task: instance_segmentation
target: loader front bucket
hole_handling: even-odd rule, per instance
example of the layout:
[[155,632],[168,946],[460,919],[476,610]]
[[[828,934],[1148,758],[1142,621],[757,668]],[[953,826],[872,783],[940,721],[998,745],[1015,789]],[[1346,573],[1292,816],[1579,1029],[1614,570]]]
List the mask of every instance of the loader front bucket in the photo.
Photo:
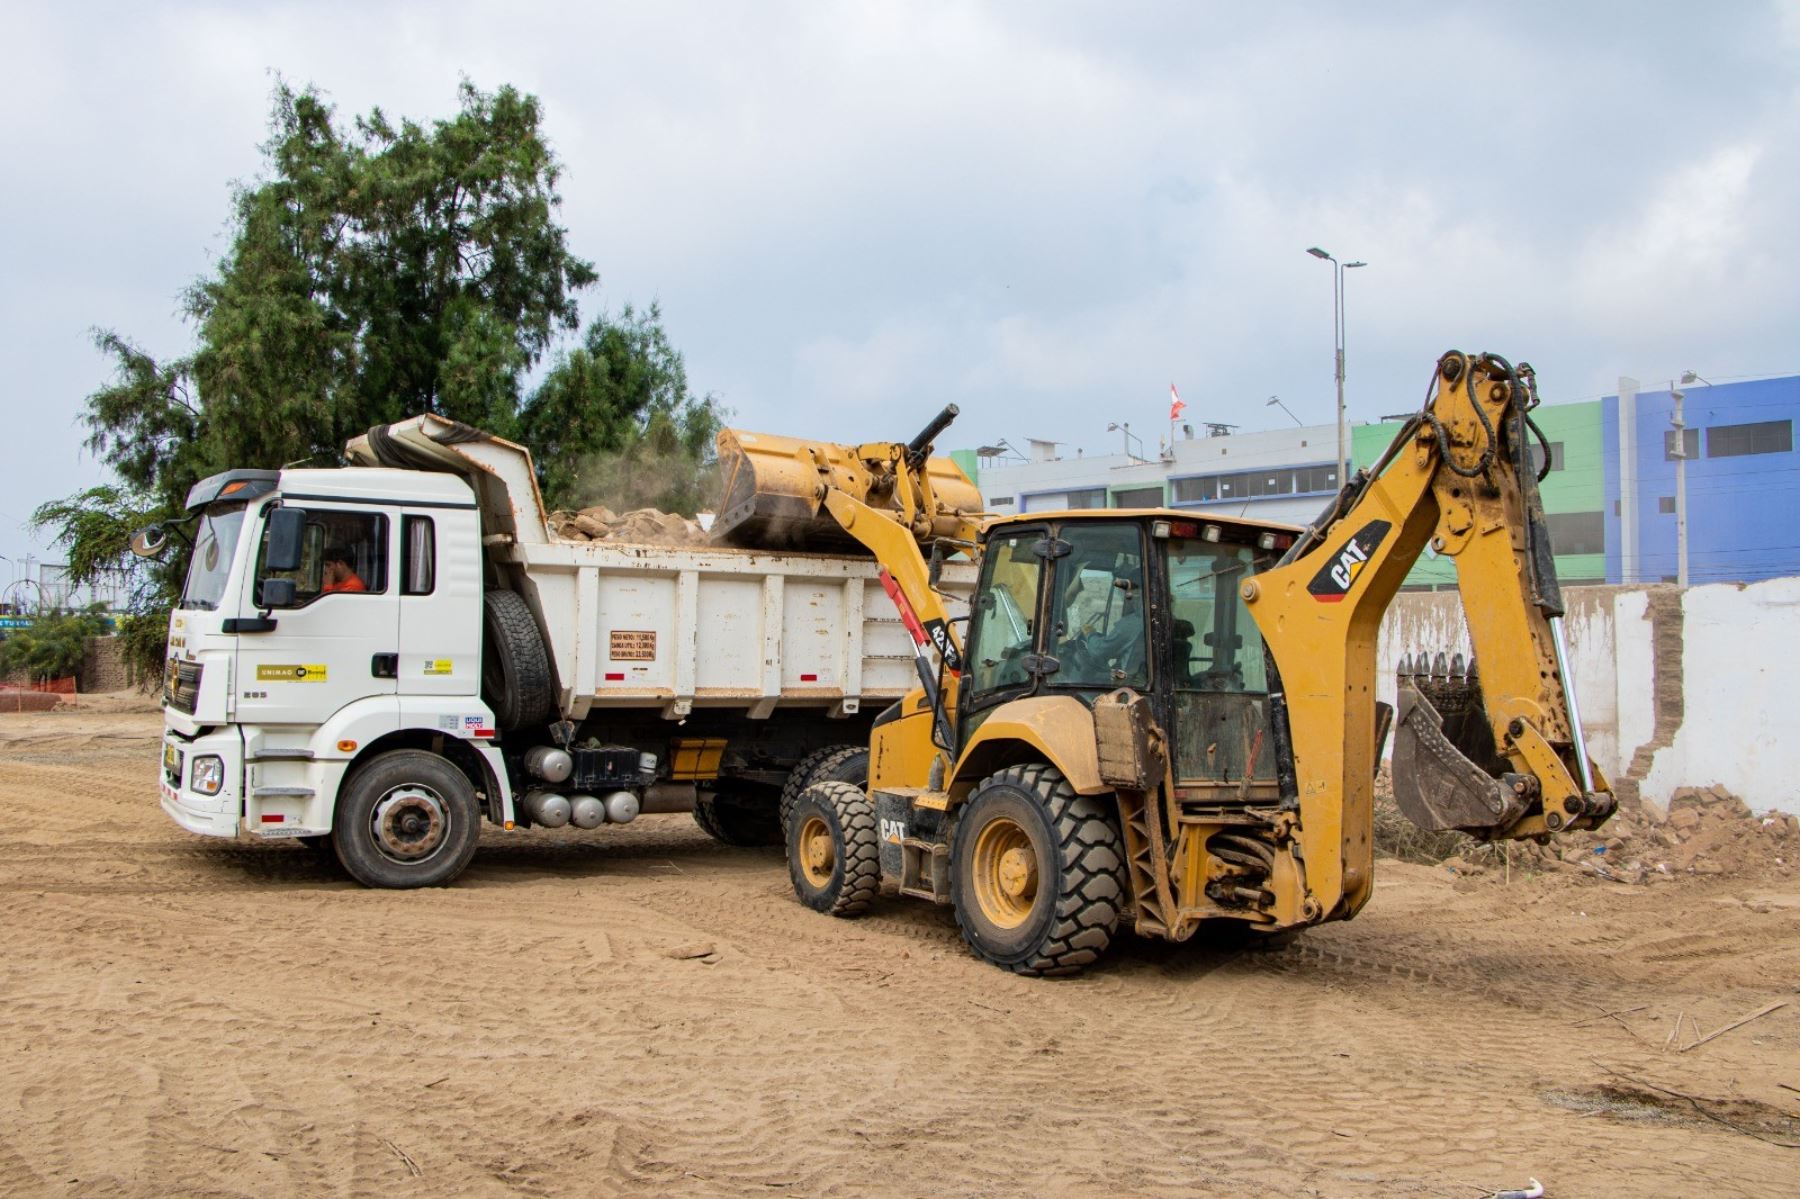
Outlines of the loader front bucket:
[[[711,534],[715,541],[774,550],[826,552],[862,551],[861,544],[844,531],[823,505],[828,489],[837,489],[873,507],[898,513],[903,508],[897,490],[901,476],[892,459],[864,455],[884,446],[855,447],[727,428],[716,439],[723,490]],[[935,533],[945,513],[980,514],[981,502],[979,491],[949,457],[923,459],[921,467],[936,502],[933,512],[919,512],[923,505],[916,486],[910,499],[915,512],[914,531],[923,539]]]
[[1430,662],[1422,652],[1415,661],[1403,655],[1397,674],[1397,705],[1392,772],[1394,797],[1402,813],[1417,826],[1430,830],[1460,830],[1484,837],[1503,831],[1522,816],[1526,803],[1503,778],[1511,768],[1498,754],[1473,662],[1465,670],[1460,654],[1449,662],[1441,652]]

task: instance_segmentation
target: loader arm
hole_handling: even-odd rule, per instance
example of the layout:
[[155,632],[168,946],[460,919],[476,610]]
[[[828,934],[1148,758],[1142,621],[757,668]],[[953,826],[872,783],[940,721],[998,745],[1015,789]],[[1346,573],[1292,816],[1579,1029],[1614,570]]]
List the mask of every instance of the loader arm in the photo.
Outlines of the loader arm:
[[846,446],[726,429],[717,438],[725,495],[714,530],[714,538],[756,545],[784,544],[797,549],[827,548],[851,543],[867,549],[879,563],[881,582],[914,643],[916,672],[932,705],[939,744],[949,748],[962,666],[962,645],[934,579],[934,560],[947,549],[976,557],[978,535],[987,515],[980,509],[980,493],[951,460],[930,457],[933,441],[959,413],[949,404],[912,441]]
[[1426,405],[1405,425],[1374,469],[1359,474],[1275,568],[1247,580],[1241,591],[1272,658],[1271,717],[1281,758],[1283,803],[1297,807],[1308,888],[1328,910],[1350,915],[1366,901],[1372,884],[1374,779],[1379,761],[1376,650],[1382,616],[1425,547],[1451,559],[1474,653],[1473,663],[1405,662],[1400,684],[1394,765],[1396,799],[1409,819],[1426,827],[1461,829],[1482,838],[1517,838],[1601,824],[1614,810],[1610,788],[1586,754],[1561,634],[1562,605],[1528,440],[1536,397],[1530,367],[1453,351],[1440,358]]

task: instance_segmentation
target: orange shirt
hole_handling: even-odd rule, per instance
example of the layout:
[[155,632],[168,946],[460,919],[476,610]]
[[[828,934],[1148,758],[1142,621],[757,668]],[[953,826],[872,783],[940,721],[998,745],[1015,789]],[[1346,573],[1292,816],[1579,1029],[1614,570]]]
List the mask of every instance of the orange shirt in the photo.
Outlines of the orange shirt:
[[321,590],[321,594],[336,592],[367,592],[367,587],[357,574],[352,573],[345,581],[335,585],[325,585]]

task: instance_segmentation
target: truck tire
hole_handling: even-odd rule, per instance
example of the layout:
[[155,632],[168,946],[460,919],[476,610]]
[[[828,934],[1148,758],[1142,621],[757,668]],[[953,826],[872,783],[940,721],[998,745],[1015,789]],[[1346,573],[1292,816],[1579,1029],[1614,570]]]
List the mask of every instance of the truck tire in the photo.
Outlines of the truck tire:
[[517,592],[494,589],[484,593],[484,644],[481,677],[482,698],[494,712],[499,729],[504,732],[547,723],[554,713],[554,687],[545,646],[528,605]]
[[780,821],[784,842],[791,829],[791,813],[801,794],[814,784],[827,781],[844,782],[866,787],[869,773],[869,751],[867,746],[847,745],[830,745],[814,751],[801,759],[790,773],[782,789],[780,800]]
[[435,753],[411,749],[385,752],[354,771],[340,791],[331,840],[339,861],[356,880],[372,888],[403,889],[449,884],[465,869],[475,850],[481,816],[473,785],[455,765]]
[[1126,905],[1127,877],[1121,837],[1107,796],[1079,796],[1054,767],[1037,764],[1009,767],[980,782],[957,821],[952,852],[952,902],[964,939],[980,958],[1026,976],[1072,975],[1099,958],[1108,946]]
[[879,851],[875,813],[861,785],[830,780],[805,789],[793,805],[786,855],[793,887],[800,902],[815,910],[843,918],[863,913],[878,893],[880,880]]
[[711,837],[724,844],[736,847],[763,847],[783,844],[777,802],[774,794],[728,790],[698,793],[693,811],[696,824]]

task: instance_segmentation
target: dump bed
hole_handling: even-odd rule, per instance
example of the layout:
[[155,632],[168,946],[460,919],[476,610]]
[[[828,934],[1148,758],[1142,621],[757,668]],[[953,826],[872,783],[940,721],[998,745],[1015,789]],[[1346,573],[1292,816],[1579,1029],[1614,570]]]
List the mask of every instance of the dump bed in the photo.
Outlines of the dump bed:
[[[816,554],[776,554],[722,547],[665,547],[599,542],[552,541],[507,547],[499,556],[519,566],[524,590],[541,618],[560,688],[560,706],[569,719],[582,719],[592,708],[659,707],[665,717],[680,718],[696,707],[745,709],[752,718],[766,717],[777,707],[814,707],[849,716],[865,704],[886,705],[916,684],[913,644],[870,558]],[[943,589],[965,602],[974,580],[974,566],[954,563],[945,567]]]
[[[877,564],[866,555],[773,552],[723,545],[663,546],[558,539],[551,531],[527,449],[438,417],[423,416],[371,431],[345,448],[351,462],[458,473],[468,481],[481,505],[483,540],[493,573],[530,602],[549,650],[563,717],[579,721],[595,708],[659,710],[668,719],[681,719],[697,708],[736,709],[760,720],[780,708],[813,708],[839,717],[891,702],[916,685],[913,643],[880,581]],[[955,615],[963,615],[976,572],[972,563],[946,563],[941,581]]]

